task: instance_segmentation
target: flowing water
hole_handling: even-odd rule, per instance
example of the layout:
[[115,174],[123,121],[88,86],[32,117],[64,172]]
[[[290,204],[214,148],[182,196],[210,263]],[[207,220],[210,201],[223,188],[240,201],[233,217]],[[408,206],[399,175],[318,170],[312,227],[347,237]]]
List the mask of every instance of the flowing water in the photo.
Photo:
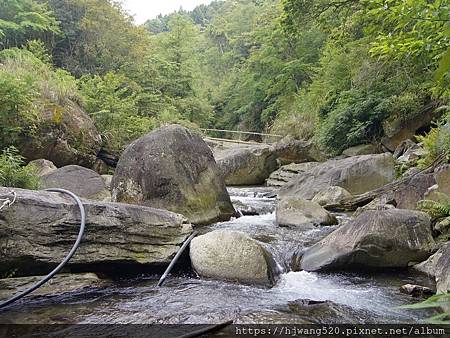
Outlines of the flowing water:
[[[271,251],[282,273],[273,289],[202,279],[191,276],[172,276],[161,289],[156,287],[158,276],[142,276],[135,279],[122,281],[106,288],[88,290],[50,297],[23,301],[0,315],[0,323],[58,323],[62,324],[89,323],[153,324],[158,323],[174,324],[183,323],[196,324],[219,323],[232,319],[237,323],[333,323],[352,321],[362,323],[413,323],[428,315],[421,312],[399,309],[399,306],[418,301],[397,291],[405,283],[430,284],[427,278],[396,272],[374,273],[369,274],[341,273],[327,274],[290,271],[292,256],[312,245],[336,228],[324,227],[306,231],[278,227],[275,222],[274,206],[275,202],[267,188],[229,188],[234,203],[246,213],[259,215],[247,216],[202,228],[202,232],[218,229],[227,229],[241,231],[262,242],[265,247]],[[312,313],[294,314],[289,307],[289,303],[299,299],[328,300],[337,304],[337,310],[331,311],[324,319]],[[347,215],[337,215],[342,222]]]

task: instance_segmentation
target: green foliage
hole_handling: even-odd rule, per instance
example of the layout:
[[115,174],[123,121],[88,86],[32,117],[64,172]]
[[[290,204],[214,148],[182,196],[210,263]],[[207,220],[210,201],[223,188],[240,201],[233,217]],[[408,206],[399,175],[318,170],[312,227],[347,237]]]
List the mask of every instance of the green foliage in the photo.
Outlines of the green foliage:
[[83,77],[80,81],[80,90],[84,98],[86,110],[93,118],[99,130],[107,141],[107,145],[114,149],[119,150],[129,142],[139,137],[154,128],[155,124],[153,119],[142,115],[139,109],[142,90],[138,85],[127,78],[123,75],[110,72],[103,76]]
[[[450,293],[441,294],[435,295],[420,303],[409,305],[402,306],[401,308],[406,309],[418,310],[427,309],[446,307],[450,306]],[[446,311],[448,312],[443,312],[432,317],[425,321],[430,324],[442,325],[446,325],[450,324],[450,312]]]
[[423,200],[418,203],[418,209],[427,213],[434,219],[441,219],[450,216],[450,202],[438,202],[430,200]]
[[2,122],[0,126],[0,147],[4,148],[10,145],[14,145],[25,136],[32,136],[42,122],[42,114],[47,109],[60,110],[72,100],[76,101],[80,100],[75,79],[68,73],[60,69],[54,70],[52,66],[42,61],[29,51],[15,48],[0,52],[0,115]]
[[437,127],[431,129],[431,131],[424,136],[417,136],[418,141],[422,143],[424,148],[427,152],[425,157],[419,160],[418,164],[420,168],[424,168],[432,164],[439,156],[443,155],[447,157],[447,161],[450,160],[450,113],[447,113],[447,116],[445,117],[439,122]]
[[39,188],[39,179],[36,173],[36,168],[31,165],[25,166],[24,163],[24,159],[14,147],[5,148],[0,155],[0,186],[5,187],[11,187],[35,190]]
[[60,33],[58,23],[52,11],[48,8],[47,4],[32,0],[2,0],[0,3],[0,50],[15,47],[19,47],[24,46],[31,37],[35,39],[37,38],[48,39]]

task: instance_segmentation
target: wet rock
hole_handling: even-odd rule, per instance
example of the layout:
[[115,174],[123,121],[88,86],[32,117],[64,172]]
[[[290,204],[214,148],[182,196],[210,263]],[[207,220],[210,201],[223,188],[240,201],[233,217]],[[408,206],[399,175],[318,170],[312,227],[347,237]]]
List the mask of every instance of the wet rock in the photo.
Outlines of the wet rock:
[[447,293],[450,289],[450,241],[441,246],[439,250],[427,260],[421,263],[414,266],[414,270],[415,269],[428,275],[431,277],[435,278],[437,285],[437,293]]
[[111,196],[109,190],[106,186],[101,176],[94,171],[80,166],[73,165],[69,165],[53,171],[41,178],[41,188],[60,188],[68,190],[83,198],[103,201],[110,200]]
[[434,294],[434,291],[428,287],[410,284],[406,284],[400,287],[400,292],[403,293],[410,295],[414,297],[421,297],[430,296]]
[[282,187],[300,174],[305,172],[320,164],[317,162],[305,162],[307,163],[294,164],[296,163],[283,166],[279,169],[271,174],[267,180],[266,183],[267,186]]
[[392,154],[386,153],[385,154],[367,155],[353,157],[337,160],[331,160],[323,163],[299,175],[283,187],[279,192],[279,197],[294,196],[298,198],[311,199],[318,193],[331,186],[338,186],[345,189],[354,195],[363,193],[381,187],[395,179],[394,160]]
[[358,216],[353,220],[343,225],[318,243],[307,250],[304,254],[301,261],[301,268],[307,271],[340,270],[356,269],[405,268],[414,262],[419,262],[429,257],[435,245],[431,230],[431,220],[425,213],[414,211],[394,209],[378,211],[367,211]]
[[315,324],[347,324],[361,321],[360,314],[357,310],[351,308],[351,307],[335,303],[331,301],[321,301],[306,299],[299,299],[288,303],[289,309],[298,316]]
[[281,165],[296,163],[313,162],[325,160],[325,156],[312,141],[306,141],[290,139],[286,138],[277,143],[274,147],[274,153]]
[[39,177],[40,177],[44,176],[56,170],[57,170],[57,168],[53,163],[53,162],[43,159],[36,159],[38,160],[31,161],[28,165],[32,165],[36,168],[36,172]]
[[[100,202],[89,200],[83,200],[87,216],[86,231],[82,242],[76,254],[67,266],[82,271],[95,272],[112,270],[116,276],[135,268],[152,269],[166,265],[170,262],[180,246],[193,230],[183,216],[168,211],[133,205]],[[16,189],[17,200],[12,207],[2,210],[0,221],[0,275],[7,274],[12,270],[16,271],[16,277],[46,273],[62,261],[73,245],[79,230],[80,222],[79,210],[71,198],[64,194]],[[9,197],[9,189],[0,188],[0,198]]]
[[222,220],[228,220],[235,213],[223,179],[208,145],[197,135],[185,128],[177,125],[172,125],[157,130],[135,141],[125,150],[118,163],[112,183],[112,189],[113,201],[129,203],[165,209],[185,215],[194,224],[204,224]]
[[319,192],[318,192],[312,200],[312,201],[317,203],[322,206],[331,205],[338,205],[347,199],[351,198],[352,196],[348,191],[340,187],[336,186],[331,186]]
[[242,213],[242,215],[247,216],[264,215],[273,213],[275,211],[275,207],[273,202],[271,199],[263,198],[257,200],[252,198],[247,204],[245,200],[240,199],[232,198],[233,205],[237,211]]
[[245,234],[240,232],[224,230],[217,230],[195,238],[191,241],[190,254],[192,265],[196,272],[202,277],[221,280],[234,281],[247,284],[253,284],[272,285],[274,282],[276,271],[275,265],[273,259],[268,251],[262,247],[259,243]]
[[252,145],[254,146],[232,148],[215,153],[215,157],[218,165],[227,185],[234,186],[243,186],[260,185],[264,184],[269,175],[279,167],[272,149],[270,146]]
[[308,229],[323,225],[322,226],[339,224],[336,218],[316,202],[306,200],[291,198],[287,198],[278,202],[276,210],[276,219],[278,224],[282,226],[290,226]]
[[88,167],[93,167],[98,152],[101,144],[101,138],[92,119],[88,116],[78,104],[74,102],[68,102],[61,111],[50,109],[41,114],[42,122],[33,134],[33,137],[19,140],[17,146],[23,156],[29,160],[42,159],[46,159],[53,162],[57,167],[61,167],[72,164],[82,165]]
[[[84,273],[80,274],[58,274],[55,276],[48,282],[28,296],[27,297],[51,296],[60,295],[65,293],[81,291],[86,288],[90,288],[103,287],[108,285],[107,281],[99,279],[97,275],[93,273]],[[45,276],[34,276],[30,277],[24,277],[0,279],[0,299],[5,300],[29,288],[41,280]]]
[[380,150],[378,146],[371,144],[365,144],[361,145],[358,145],[344,150],[342,154],[347,157],[359,156],[363,155],[376,154],[380,153]]

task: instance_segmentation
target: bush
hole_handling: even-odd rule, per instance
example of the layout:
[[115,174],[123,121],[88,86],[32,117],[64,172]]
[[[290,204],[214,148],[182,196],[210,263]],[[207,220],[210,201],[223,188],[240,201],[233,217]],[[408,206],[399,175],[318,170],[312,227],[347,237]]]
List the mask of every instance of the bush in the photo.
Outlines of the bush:
[[347,148],[360,144],[370,142],[375,138],[379,137],[382,130],[382,123],[387,114],[382,104],[382,100],[376,95],[372,94],[366,95],[357,91],[350,91],[342,93],[336,103],[332,105],[330,111],[323,121],[318,134],[318,138],[319,144],[333,155],[337,155]]
[[39,188],[39,178],[36,173],[36,168],[31,165],[25,166],[24,159],[19,153],[17,149],[13,147],[10,147],[3,150],[0,156],[0,186],[7,187],[11,187],[35,190]]
[[420,159],[418,164],[419,168],[425,168],[430,165],[441,155],[447,156],[447,162],[450,158],[450,113],[448,113],[446,117],[445,117],[439,122],[435,128],[432,128],[430,132],[424,136],[417,136],[418,141],[423,143],[423,146],[426,151],[426,155],[424,158]]
[[43,121],[42,114],[50,108],[54,110],[59,110],[71,101],[81,101],[78,92],[75,79],[67,72],[59,69],[55,71],[51,65],[44,62],[29,51],[15,48],[0,52],[0,118],[2,122],[0,128],[0,148],[5,148],[12,145],[17,145],[19,139],[33,136]]
[[107,141],[109,147],[115,150],[119,150],[125,146],[128,142],[138,138],[155,127],[155,119],[142,115],[139,108],[142,91],[139,85],[135,83],[123,75],[110,72],[103,76],[86,76],[82,78],[79,83],[80,90],[84,99],[87,112],[94,120],[98,129]]

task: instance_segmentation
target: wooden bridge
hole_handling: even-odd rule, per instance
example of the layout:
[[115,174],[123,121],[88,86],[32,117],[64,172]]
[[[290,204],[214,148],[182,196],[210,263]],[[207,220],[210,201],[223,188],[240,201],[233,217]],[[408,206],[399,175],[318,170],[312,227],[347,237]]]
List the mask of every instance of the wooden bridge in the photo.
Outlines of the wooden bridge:
[[[201,129],[209,139],[216,141],[241,144],[269,144],[276,143],[284,137],[282,135],[270,134],[266,133],[250,132],[230,130],[220,129],[211,129]],[[249,141],[248,138],[244,138],[244,136],[254,136],[258,137]]]

